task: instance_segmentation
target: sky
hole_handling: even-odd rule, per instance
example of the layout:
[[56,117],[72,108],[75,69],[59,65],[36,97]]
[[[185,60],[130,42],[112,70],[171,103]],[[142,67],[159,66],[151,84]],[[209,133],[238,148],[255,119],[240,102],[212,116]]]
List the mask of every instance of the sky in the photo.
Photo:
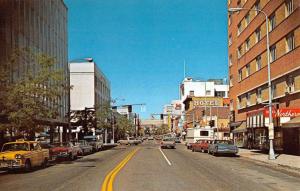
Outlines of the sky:
[[179,85],[184,77],[184,61],[186,65],[186,76],[199,79],[224,78],[228,76],[227,62],[228,58],[227,41],[227,0],[221,0],[96,0],[65,0],[68,10],[68,22],[69,60],[92,57],[99,67],[110,81],[111,85],[111,98],[119,100],[115,105],[146,103],[145,111],[141,111],[140,106],[135,106],[133,110],[143,118],[149,118],[151,113],[162,113],[164,104],[170,104],[171,100],[179,99]]

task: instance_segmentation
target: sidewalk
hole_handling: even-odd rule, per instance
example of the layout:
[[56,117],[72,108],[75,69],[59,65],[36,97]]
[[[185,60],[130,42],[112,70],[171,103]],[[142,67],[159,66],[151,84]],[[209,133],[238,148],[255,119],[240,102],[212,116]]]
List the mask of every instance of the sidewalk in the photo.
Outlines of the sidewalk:
[[289,169],[295,170],[300,172],[300,156],[291,155],[283,154],[276,154],[276,159],[274,160],[269,160],[268,158],[268,154],[262,153],[258,150],[251,150],[240,148],[239,147],[239,152],[238,154],[242,157],[248,158],[254,160],[277,166],[286,167],[291,168]]

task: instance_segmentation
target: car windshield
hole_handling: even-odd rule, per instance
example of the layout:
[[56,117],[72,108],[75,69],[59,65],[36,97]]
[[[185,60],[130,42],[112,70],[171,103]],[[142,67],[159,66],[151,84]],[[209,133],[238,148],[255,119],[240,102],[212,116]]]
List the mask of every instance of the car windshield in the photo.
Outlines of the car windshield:
[[216,143],[221,144],[233,144],[233,142],[232,141],[224,140],[217,140]]
[[170,138],[167,138],[163,139],[163,141],[174,141],[174,139]]
[[53,145],[56,147],[65,147],[69,146],[69,144],[65,142],[63,143],[54,143]]
[[9,151],[29,151],[29,148],[27,143],[12,143],[8,144],[5,144],[2,149],[2,152]]

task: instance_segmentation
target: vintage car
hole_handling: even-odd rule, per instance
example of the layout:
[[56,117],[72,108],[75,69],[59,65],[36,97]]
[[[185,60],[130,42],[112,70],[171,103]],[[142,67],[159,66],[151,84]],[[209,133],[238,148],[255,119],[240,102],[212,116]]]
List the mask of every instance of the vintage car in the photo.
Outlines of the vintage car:
[[210,143],[212,144],[209,144],[208,153],[213,155],[222,154],[227,154],[236,155],[238,152],[238,147],[235,145],[234,145],[232,141],[226,140],[214,140]]
[[161,148],[170,148],[174,149],[176,145],[174,138],[168,138],[170,137],[166,138],[163,138],[161,142]]
[[25,171],[29,171],[34,167],[41,166],[46,167],[48,163],[49,155],[49,150],[47,149],[42,149],[39,143],[40,142],[32,141],[26,141],[22,139],[21,139],[14,142],[9,142],[3,145],[0,155],[0,168],[2,169],[6,169],[10,170],[15,169],[24,169]]
[[117,142],[121,145],[137,145],[141,143],[142,143],[142,141],[137,139],[133,137],[127,137],[127,139],[121,140],[120,140]]
[[197,151],[206,152],[208,151],[209,143],[210,145],[210,140],[197,140],[196,143],[191,144],[191,148],[193,152]]
[[49,157],[48,161],[51,162],[57,161],[56,160],[57,156],[56,155],[53,151],[54,146],[49,143],[44,142],[40,142],[40,144],[43,150],[44,149],[48,149],[49,151]]
[[102,137],[92,136],[84,136],[84,140],[86,140],[90,146],[91,145],[93,148],[93,152],[100,151],[103,147],[103,141]]
[[82,150],[81,155],[85,155],[90,154],[93,152],[93,147],[91,145],[90,146],[86,140],[80,140],[74,144],[76,145],[74,146],[78,146],[81,150],[81,152]]
[[75,146],[72,142],[64,142],[62,143],[54,143],[52,146],[51,151],[51,155],[57,159],[63,158],[64,159],[73,160],[77,158],[79,154],[80,156],[82,153],[81,148],[80,150],[79,146]]

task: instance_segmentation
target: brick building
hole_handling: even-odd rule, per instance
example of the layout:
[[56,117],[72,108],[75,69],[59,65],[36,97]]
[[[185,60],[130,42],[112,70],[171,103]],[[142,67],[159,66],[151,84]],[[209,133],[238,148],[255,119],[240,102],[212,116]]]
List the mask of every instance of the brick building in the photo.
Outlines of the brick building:
[[[247,123],[243,131],[237,131],[245,133],[244,139],[253,142],[255,147],[263,148],[268,146],[268,125],[269,121],[265,111],[265,107],[269,99],[267,82],[268,78],[267,72],[266,25],[265,15],[256,11],[243,10],[229,15],[228,16],[228,32],[229,82],[230,86],[229,90],[231,117],[231,125],[232,129],[237,128],[241,124]],[[241,7],[247,9],[258,9],[263,11],[268,15],[269,21],[268,20],[270,43],[270,53],[272,92],[272,99],[274,103],[274,112],[280,113],[283,110],[288,111],[292,115],[278,115],[274,116],[275,132],[274,144],[276,150],[282,150],[285,152],[299,154],[300,150],[299,135],[300,130],[296,127],[292,128],[282,128],[283,124],[289,121],[298,114],[297,108],[300,108],[300,20],[300,0],[228,0],[228,8],[237,7]]]

